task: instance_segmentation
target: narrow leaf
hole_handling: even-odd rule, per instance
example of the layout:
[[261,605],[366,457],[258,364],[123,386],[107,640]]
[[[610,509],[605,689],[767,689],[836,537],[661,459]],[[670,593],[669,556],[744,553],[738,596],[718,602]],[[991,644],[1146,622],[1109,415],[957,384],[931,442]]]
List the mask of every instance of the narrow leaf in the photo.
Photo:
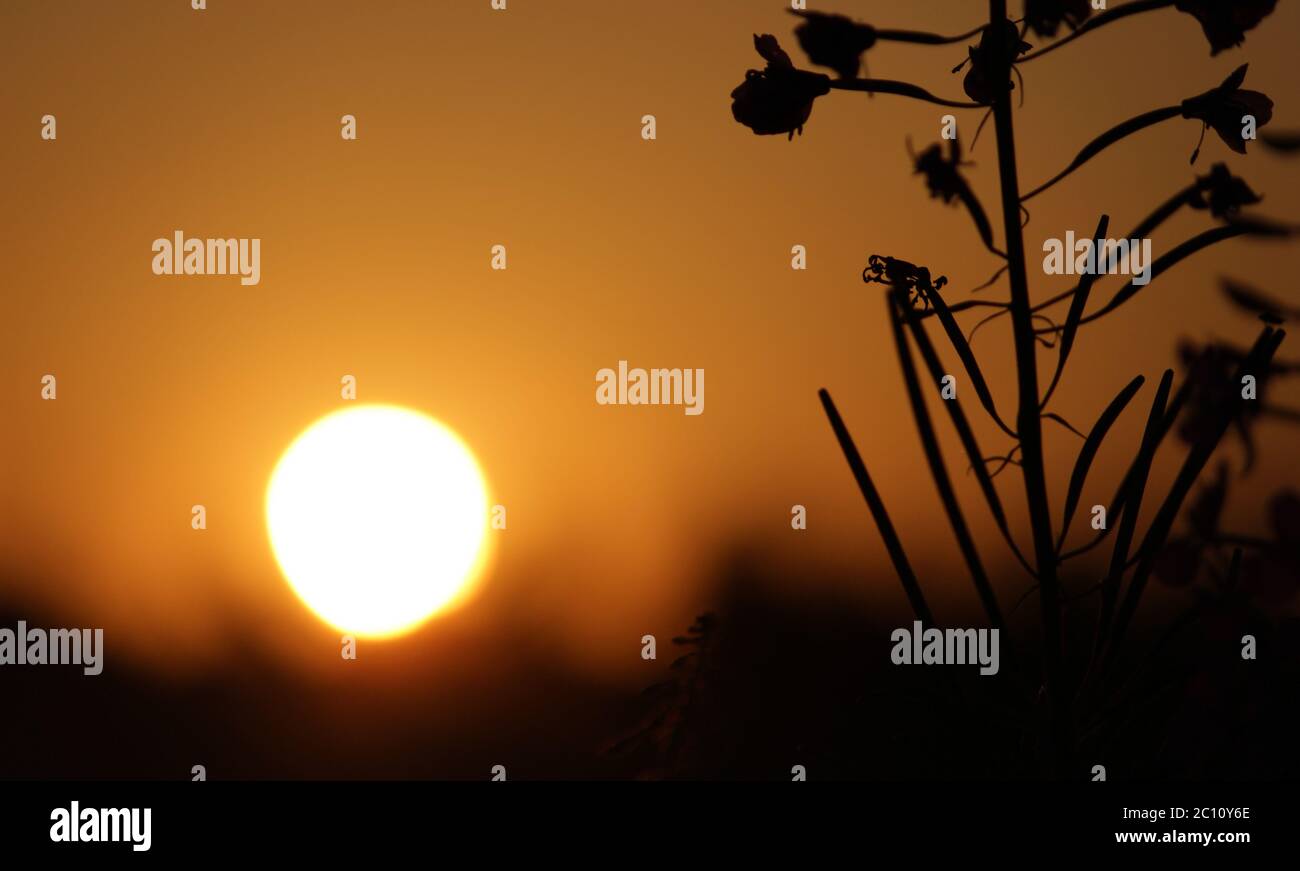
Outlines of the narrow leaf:
[[933,625],[933,617],[885,507],[862,459],[828,391],[823,388],[819,392],[819,397],[838,441],[855,478],[872,514],[897,574],[915,614],[923,623]]
[[996,598],[955,495],[929,413],[904,328],[904,319],[909,308],[906,293],[897,287],[885,297],[887,314],[918,431],[935,486],[980,600],[993,627],[1005,632],[1005,627]]
[[[1018,560],[1031,576],[1036,574],[1016,544],[1011,534],[1006,515],[976,439],[959,399],[955,398],[943,403],[957,432],[990,511],[1003,537]],[[906,322],[934,383],[938,383],[944,375],[943,367],[921,320],[922,314],[909,308],[906,313]]]
[[1240,308],[1255,314],[1274,316],[1295,312],[1289,306],[1277,299],[1245,285],[1230,279],[1223,279],[1222,284],[1222,289],[1230,301]]
[[1006,425],[998,414],[993,398],[975,357],[963,333],[939,292],[934,289],[928,289],[927,294],[942,325],[953,347],[963,364],[981,403],[991,417],[1003,431],[1013,438],[1018,438],[1015,432]]
[[958,192],[959,197],[969,213],[986,248],[991,252],[1005,259],[1006,254],[995,246],[991,224],[983,207],[965,179],[960,179],[960,185]]
[[1151,265],[1147,284],[1140,285],[1131,281],[1120,289],[1105,306],[1082,319],[1081,323],[1090,323],[1114,310],[1129,300],[1163,273],[1188,257],[1212,245],[1225,240],[1248,234],[1250,229],[1239,225],[1226,225],[1207,230],[1184,242],[1157,258]]
[[[1080,280],[1076,288],[1066,320],[1061,339],[1056,370],[1040,404],[1040,409],[1046,407],[1058,384],[1073,346],[1089,295],[1096,278],[1096,272],[1087,272]],[[1093,237],[1095,251],[1100,251],[1108,229],[1109,215],[1102,214]]]
[[1166,370],[1156,391],[1137,456],[1134,462],[1127,492],[1126,505],[1122,513],[1107,575],[1102,584],[1102,600],[1093,651],[1094,658],[1107,644],[1110,628],[1138,519],[1145,488],[1156,451],[1162,435],[1161,430],[1167,414],[1167,404],[1173,376],[1172,370]]
[[[1138,605],[1155,562],[1164,546],[1175,519],[1185,499],[1228,428],[1240,416],[1242,397],[1234,392],[1230,402],[1225,403],[1212,431],[1206,433],[1188,454],[1170,490],[1147,531],[1138,552],[1139,562],[1115,622],[1114,632],[1107,655],[1108,662],[1113,661]],[[1285,336],[1285,332],[1267,326],[1238,369],[1232,381],[1239,384],[1243,374],[1267,370],[1278,347]]]
[[1093,461],[1111,427],[1146,380],[1140,375],[1128,383],[1103,411],[1087,436],[1076,460],[1067,491],[1061,530],[1056,550],[1060,553]]

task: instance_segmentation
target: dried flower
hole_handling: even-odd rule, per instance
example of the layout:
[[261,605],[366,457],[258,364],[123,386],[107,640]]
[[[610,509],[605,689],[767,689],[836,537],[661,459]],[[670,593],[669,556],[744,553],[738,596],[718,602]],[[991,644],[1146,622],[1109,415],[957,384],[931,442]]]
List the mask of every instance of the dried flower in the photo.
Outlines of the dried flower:
[[947,276],[940,276],[932,280],[930,270],[900,259],[876,254],[869,256],[869,264],[862,274],[865,283],[877,283],[897,288],[905,294],[910,305],[914,307],[920,305],[927,309],[931,306],[931,293],[936,292],[947,284]]
[[948,141],[948,153],[946,157],[940,143],[933,144],[918,154],[913,154],[915,173],[924,175],[931,198],[940,198],[948,205],[956,198],[966,207],[986,247],[992,252],[1004,257],[1004,253],[994,246],[991,224],[984,209],[967,181],[961,174],[960,167],[965,165],[959,140],[955,138]]
[[747,70],[745,80],[731,92],[733,117],[759,135],[787,134],[791,140],[809,118],[815,98],[829,93],[830,78],[825,75],[796,69],[773,35],[754,35],[755,50],[767,61],[765,70]]
[[1092,7],[1090,0],[1025,0],[1024,18],[1034,32],[1040,36],[1047,37],[1055,36],[1062,23],[1067,24],[1074,31],[1091,15]]
[[1258,204],[1262,200],[1241,178],[1232,175],[1225,164],[1220,162],[1213,165],[1208,175],[1198,177],[1196,189],[1190,200],[1189,204],[1192,208],[1202,210],[1208,209],[1215,218],[1227,219],[1236,215],[1243,206]]
[[1244,40],[1246,31],[1251,30],[1273,11],[1277,0],[1176,0],[1175,9],[1192,15],[1197,19],[1210,43],[1212,55],[1241,44]]
[[801,47],[813,63],[833,70],[842,78],[849,79],[857,77],[861,67],[862,54],[877,42],[876,29],[868,25],[858,23],[843,15],[795,10],[789,10],[804,20],[794,31]]
[[[1179,342],[1178,353],[1186,373],[1189,389],[1186,409],[1178,426],[1178,435],[1186,444],[1193,445],[1216,431],[1225,407],[1231,406],[1239,397],[1243,385],[1234,379],[1237,368],[1247,356],[1240,350],[1221,343],[1211,343],[1199,347],[1189,342]],[[1245,471],[1253,466],[1254,451],[1251,427],[1260,414],[1264,403],[1265,389],[1275,371],[1269,370],[1256,374],[1257,401],[1239,403],[1239,416],[1231,423],[1242,440],[1246,452]]]

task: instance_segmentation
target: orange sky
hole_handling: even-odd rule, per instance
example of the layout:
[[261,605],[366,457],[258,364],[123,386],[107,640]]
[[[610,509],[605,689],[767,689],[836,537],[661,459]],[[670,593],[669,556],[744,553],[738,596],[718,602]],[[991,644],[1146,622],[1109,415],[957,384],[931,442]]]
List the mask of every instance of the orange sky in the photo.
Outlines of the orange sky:
[[[280,580],[263,531],[262,494],[277,456],[308,423],[339,406],[339,377],[357,375],[359,399],[418,407],[454,428],[475,451],[509,517],[482,600],[451,619],[546,634],[592,669],[619,669],[601,655],[649,632],[673,633],[704,603],[720,554],[737,541],[756,541],[792,566],[838,564],[878,576],[885,555],[815,397],[830,388],[931,588],[965,589],[916,440],[879,296],[858,279],[869,253],[900,256],[949,276],[948,301],[958,301],[997,267],[961,212],[928,199],[904,148],[937,140],[940,108],[891,97],[836,93],[819,100],[802,138],[756,137],[731,119],[728,93],[759,60],[750,33],[773,32],[804,66],[780,1],[512,0],[503,14],[482,0],[380,3],[212,0],[204,13],[183,3],[14,0],[5,4],[0,156],[8,171],[2,210],[7,268],[0,384],[0,581],[7,596],[74,624],[123,627],[120,644],[173,666],[211,661],[230,645],[230,617],[295,653],[326,636]],[[1249,59],[1248,85],[1274,97],[1276,128],[1300,128],[1300,83],[1293,73],[1300,9],[1286,3],[1238,48],[1213,59],[1195,21],[1170,10],[1122,23],[1025,67],[1027,106],[1017,114],[1022,184],[1048,179],[1089,139],[1119,120],[1206,90]],[[1296,249],[1236,240],[1183,264],[1115,315],[1084,331],[1055,408],[1083,428],[1133,374],[1160,375],[1181,335],[1249,341],[1259,325],[1222,302],[1216,276],[1233,273],[1277,294],[1290,294]],[[1046,237],[1089,232],[1104,208],[1119,233],[1220,159],[1265,195],[1263,213],[1300,220],[1296,167],[1257,149],[1243,159],[1210,138],[1195,169],[1186,165],[1199,127],[1175,120],[1114,148],[1034,203],[1026,243],[1032,256]],[[641,366],[701,367],[707,372],[707,412],[598,406],[594,373],[624,359]],[[262,283],[247,288],[231,277],[154,277],[150,243],[179,229],[191,235],[261,238]],[[934,48],[885,45],[869,53],[870,72],[960,99],[963,45]],[[838,3],[875,25],[958,33],[978,24],[983,3]],[[1249,526],[1272,487],[1299,482],[1285,428],[1265,423],[1258,469],[1232,509]],[[1004,409],[1012,405],[1009,333],[1000,325],[975,343]],[[1094,476],[1099,502],[1107,498],[1144,415],[1130,412]],[[1057,507],[1079,442],[1049,428],[1048,450]],[[997,191],[991,128],[969,174],[991,214]],[[991,563],[1007,556],[979,516],[972,477],[955,475]],[[1208,217],[1190,212],[1161,228],[1155,254],[1208,226]],[[1037,299],[1071,286],[1069,277],[1044,278],[1030,261]],[[1021,482],[1010,473],[1000,484],[1010,506],[1023,502]],[[809,506],[809,531],[789,529],[792,504]],[[809,270],[789,269],[791,245],[808,246]],[[341,141],[339,116],[357,116],[359,140]],[[208,506],[209,529],[190,530],[191,504]],[[57,115],[58,141],[40,140],[40,117]],[[493,273],[489,250],[506,244],[510,269]],[[40,377],[58,376],[59,399],[40,400]],[[657,115],[658,141],[641,140],[640,118]],[[987,426],[981,428],[986,453],[1007,448]],[[1181,452],[1167,449],[1159,471],[1165,481]],[[968,141],[978,113],[959,115]],[[949,464],[964,467],[945,431]],[[1028,586],[1012,575],[1004,596]]]

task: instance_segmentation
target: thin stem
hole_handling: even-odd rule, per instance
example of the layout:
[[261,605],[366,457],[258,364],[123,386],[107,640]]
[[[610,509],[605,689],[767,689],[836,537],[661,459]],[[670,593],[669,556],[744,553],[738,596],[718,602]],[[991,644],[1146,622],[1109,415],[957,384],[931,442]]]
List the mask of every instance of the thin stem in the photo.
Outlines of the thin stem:
[[[1191,202],[1198,188],[1198,184],[1193,183],[1180,191],[1161,204],[1136,227],[1127,234],[1126,239],[1141,239],[1150,237],[1155,229],[1162,224],[1182,207]],[[988,317],[985,321],[996,319],[1009,311],[1005,303],[993,301],[967,301],[951,306],[951,311],[956,312],[975,307],[996,307],[1004,309]],[[1057,294],[1033,306],[1031,311],[1038,313],[1059,303],[1075,297],[1079,289],[1077,283],[1075,287]]]
[[1126,238],[1133,239],[1141,239],[1150,237],[1154,230],[1182,208],[1190,204],[1195,198],[1200,186],[1199,182],[1194,182],[1175,194],[1155,209],[1152,213],[1130,232]]
[[1022,202],[1026,202],[1055,185],[1078,169],[1103,150],[1129,136],[1161,122],[1182,116],[1182,106],[1178,105],[1153,110],[1122,122],[1099,136],[1083,148],[1070,164],[1051,179],[1035,188],[1023,196]]
[[946,107],[968,109],[984,109],[983,104],[951,101],[941,98],[918,86],[899,81],[878,79],[832,79],[829,84],[831,89],[900,95]]
[[876,40],[884,40],[929,45],[946,45],[966,41],[982,33],[984,29],[984,24],[965,33],[949,36],[943,36],[925,32],[895,29],[875,29]]
[[[1002,310],[997,314],[1009,313],[1010,305],[1005,302],[986,300],[967,300],[949,305],[949,312],[955,314],[960,312],[977,308],[996,308]],[[937,312],[932,309],[917,314],[918,319],[925,320],[937,316]]]
[[[1080,280],[1068,314],[1061,341],[1056,369],[1042,399],[1040,407],[1046,408],[1063,374],[1092,285],[1096,278],[1096,273],[1088,273]],[[1093,235],[1095,249],[1100,251],[1108,229],[1109,216],[1103,214]]]
[[1105,25],[1132,15],[1173,5],[1176,0],[1135,0],[1135,1],[1110,10],[1087,21],[1072,33],[1036,52],[1027,55],[1019,60],[1023,63],[1045,55],[1071,42],[1080,37]]
[[[1185,241],[1156,259],[1150,266],[1150,273],[1144,284],[1129,283],[1120,288],[1104,306],[1081,319],[1080,325],[1091,323],[1120,307],[1162,274],[1183,260],[1211,245],[1230,239],[1251,234],[1251,227],[1239,224],[1228,224],[1207,230]],[[1062,327],[1050,327],[1036,331],[1040,334],[1048,334],[1060,331]]]
[[[1011,309],[1017,366],[1019,394],[1017,429],[1022,450],[1022,467],[1038,572],[1044,637],[1046,685],[1058,773],[1064,775],[1069,751],[1069,717],[1062,685],[1062,616],[1056,558],[1044,468],[1035,339],[1026,267],[1023,233],[1020,221],[1020,201],[1010,88],[993,103],[1011,296]],[[990,0],[990,34],[1005,40],[1003,24],[1007,19],[1007,0]],[[993,48],[999,57],[1010,47],[1003,46]]]

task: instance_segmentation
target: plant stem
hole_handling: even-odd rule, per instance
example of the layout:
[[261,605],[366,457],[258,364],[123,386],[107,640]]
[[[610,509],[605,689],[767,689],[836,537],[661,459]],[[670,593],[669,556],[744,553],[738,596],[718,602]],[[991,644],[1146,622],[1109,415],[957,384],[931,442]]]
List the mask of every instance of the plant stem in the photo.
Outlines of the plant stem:
[[977,103],[952,101],[938,97],[921,87],[904,82],[880,79],[832,79],[829,83],[829,88],[841,90],[891,94],[908,97],[947,107],[967,109],[983,109],[987,107]]
[[1038,51],[1021,58],[1021,62],[1032,60],[1042,56],[1104,25],[1134,14],[1158,9],[1173,5],[1174,0],[1134,0],[1134,1],[1106,12],[1101,15],[1087,21],[1072,33]]
[[983,30],[983,24],[981,26],[961,34],[946,36],[917,31],[896,29],[875,29],[876,40],[883,40],[928,45],[948,45],[968,40],[980,34]]
[[[1062,685],[1062,617],[1055,548],[1045,478],[1035,340],[1027,276],[1022,226],[1010,87],[993,104],[1011,297],[1011,310],[1018,377],[1019,403],[1016,429],[1020,440],[1028,513],[1032,529],[1042,611],[1045,681],[1057,776],[1065,776],[1071,742],[1067,696]],[[1004,39],[1007,0],[989,0],[990,33]],[[1007,53],[1003,50],[994,49],[995,57]]]
[[1055,176],[1024,195],[1022,202],[1027,201],[1047,190],[1085,164],[1093,157],[1125,138],[1147,128],[1174,118],[1182,117],[1182,106],[1170,106],[1150,111],[1122,122],[1099,136],[1083,148],[1070,164]]

